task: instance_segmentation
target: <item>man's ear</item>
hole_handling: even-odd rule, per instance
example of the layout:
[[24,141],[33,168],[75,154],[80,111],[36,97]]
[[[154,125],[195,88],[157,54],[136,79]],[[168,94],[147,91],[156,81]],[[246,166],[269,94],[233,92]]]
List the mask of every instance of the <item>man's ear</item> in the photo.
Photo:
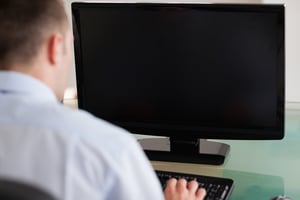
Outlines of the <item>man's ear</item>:
[[63,50],[63,40],[62,35],[58,34],[54,34],[49,38],[48,43],[48,58],[49,62],[51,65],[55,65],[60,62],[61,58],[62,58]]

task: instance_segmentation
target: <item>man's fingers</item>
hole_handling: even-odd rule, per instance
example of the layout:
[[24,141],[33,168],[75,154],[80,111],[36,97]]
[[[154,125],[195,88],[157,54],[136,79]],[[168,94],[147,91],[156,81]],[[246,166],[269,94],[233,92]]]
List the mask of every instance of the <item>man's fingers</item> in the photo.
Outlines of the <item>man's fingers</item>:
[[199,188],[196,193],[197,200],[198,199],[202,199],[200,200],[204,199],[204,198],[206,194],[206,190],[202,188]]
[[168,180],[167,185],[169,185],[171,187],[176,187],[177,181],[177,179],[173,178],[172,178]]
[[187,181],[184,179],[179,179],[177,182],[177,186],[176,184],[177,190],[182,191],[186,190],[187,186]]
[[165,191],[166,193],[173,192],[175,191],[177,182],[177,180],[178,179],[173,178],[169,179],[165,188]]
[[194,180],[189,182],[188,181],[187,188],[191,191],[196,192],[199,186],[198,182]]
[[168,179],[167,185],[164,192],[165,198],[167,200],[183,200],[187,199],[196,200],[203,200],[206,194],[206,193],[205,189],[201,188],[199,188],[199,184],[196,180],[187,182],[187,180],[183,179],[179,179],[179,180],[172,178],[169,181]]

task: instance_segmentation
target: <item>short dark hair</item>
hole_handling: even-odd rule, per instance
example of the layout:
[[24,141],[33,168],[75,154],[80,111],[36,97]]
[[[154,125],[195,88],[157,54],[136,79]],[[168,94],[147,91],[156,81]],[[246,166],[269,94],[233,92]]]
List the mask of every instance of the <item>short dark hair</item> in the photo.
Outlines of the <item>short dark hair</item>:
[[37,54],[44,40],[49,36],[50,30],[57,30],[64,34],[67,28],[67,17],[65,11],[64,5],[62,0],[0,0],[0,69],[8,69],[10,65],[18,63],[29,63]]

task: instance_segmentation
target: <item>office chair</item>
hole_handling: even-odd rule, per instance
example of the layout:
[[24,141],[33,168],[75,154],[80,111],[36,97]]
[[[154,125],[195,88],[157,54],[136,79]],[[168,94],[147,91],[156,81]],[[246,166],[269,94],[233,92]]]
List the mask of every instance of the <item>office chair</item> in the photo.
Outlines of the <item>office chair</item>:
[[41,190],[41,189],[31,185],[14,181],[6,180],[0,180],[0,200],[58,200],[45,191]]

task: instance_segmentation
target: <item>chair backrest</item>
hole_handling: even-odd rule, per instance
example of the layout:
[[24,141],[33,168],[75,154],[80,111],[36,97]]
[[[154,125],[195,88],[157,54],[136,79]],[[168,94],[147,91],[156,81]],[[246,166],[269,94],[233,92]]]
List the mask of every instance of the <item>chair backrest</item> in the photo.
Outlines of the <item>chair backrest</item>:
[[31,185],[19,182],[8,180],[0,180],[0,199],[3,200],[58,200],[45,191],[41,189]]

